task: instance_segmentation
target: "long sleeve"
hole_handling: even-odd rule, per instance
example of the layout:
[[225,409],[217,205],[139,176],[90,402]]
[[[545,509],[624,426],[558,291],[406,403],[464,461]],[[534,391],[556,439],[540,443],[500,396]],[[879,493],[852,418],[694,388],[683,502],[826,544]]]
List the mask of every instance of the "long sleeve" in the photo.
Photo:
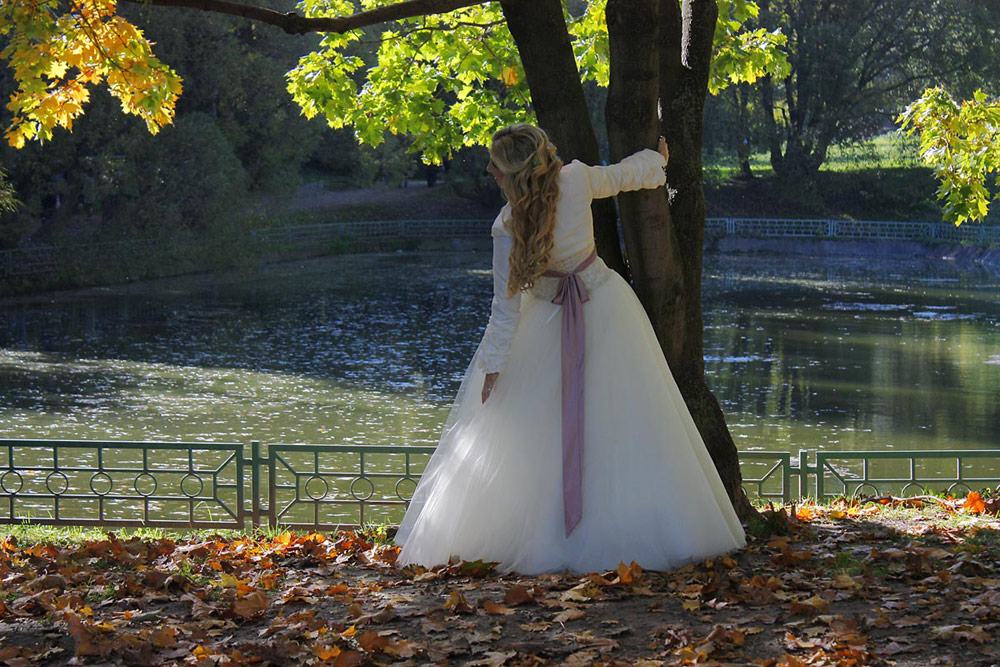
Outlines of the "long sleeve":
[[663,168],[666,164],[664,157],[658,152],[650,149],[644,149],[615,164],[607,166],[590,166],[584,165],[590,189],[591,197],[595,199],[613,196],[620,192],[660,187],[665,184],[665,174]]
[[494,294],[491,306],[491,315],[484,334],[479,361],[481,369],[486,373],[500,372],[506,363],[508,348],[519,320],[521,296],[519,291],[508,298],[507,293],[507,284],[509,273],[509,259],[512,243],[508,234],[498,234],[495,226],[493,234],[493,282]]

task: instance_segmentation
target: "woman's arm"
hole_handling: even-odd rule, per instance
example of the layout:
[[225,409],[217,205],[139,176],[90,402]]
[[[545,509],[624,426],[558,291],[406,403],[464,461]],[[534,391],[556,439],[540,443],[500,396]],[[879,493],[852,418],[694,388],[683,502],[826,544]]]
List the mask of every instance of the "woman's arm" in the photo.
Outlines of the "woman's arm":
[[519,291],[511,296],[507,297],[507,284],[509,273],[509,259],[512,242],[510,237],[505,235],[493,236],[493,286],[494,294],[491,306],[491,315],[484,334],[479,360],[480,367],[486,374],[482,397],[485,402],[497,380],[498,374],[503,368],[506,362],[509,345],[519,320],[521,295]]
[[644,149],[625,158],[619,163],[607,166],[585,166],[591,197],[595,199],[613,196],[620,192],[659,187],[665,185],[665,174],[663,168],[668,164],[669,154],[665,138],[661,136],[656,150]]

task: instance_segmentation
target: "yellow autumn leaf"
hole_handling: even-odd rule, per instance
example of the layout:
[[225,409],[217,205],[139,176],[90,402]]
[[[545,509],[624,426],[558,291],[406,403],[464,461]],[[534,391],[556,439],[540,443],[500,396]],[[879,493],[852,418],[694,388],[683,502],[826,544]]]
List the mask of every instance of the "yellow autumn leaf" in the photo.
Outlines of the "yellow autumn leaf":
[[503,66],[501,74],[501,79],[506,86],[512,86],[518,84],[518,71],[516,67],[510,66]]

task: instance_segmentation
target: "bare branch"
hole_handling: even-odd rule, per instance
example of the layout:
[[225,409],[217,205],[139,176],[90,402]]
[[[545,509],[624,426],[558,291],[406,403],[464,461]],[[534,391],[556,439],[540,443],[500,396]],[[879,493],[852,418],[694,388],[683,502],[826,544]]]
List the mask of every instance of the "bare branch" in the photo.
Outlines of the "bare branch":
[[346,16],[315,18],[304,17],[294,12],[283,13],[262,7],[224,0],[126,0],[136,4],[181,7],[216,13],[228,14],[274,25],[291,34],[303,34],[313,32],[332,32],[341,33],[368,26],[402,19],[451,12],[461,8],[484,4],[491,0],[407,0]]
[[485,33],[491,28],[506,23],[502,20],[485,23],[479,23],[463,21],[458,21],[450,25],[436,26],[428,26],[424,25],[415,27],[409,30],[401,31],[389,38],[365,39],[357,40],[363,44],[376,44],[407,37],[411,35],[426,32],[436,31],[441,32],[448,32],[457,30],[461,27],[466,27],[481,28]]

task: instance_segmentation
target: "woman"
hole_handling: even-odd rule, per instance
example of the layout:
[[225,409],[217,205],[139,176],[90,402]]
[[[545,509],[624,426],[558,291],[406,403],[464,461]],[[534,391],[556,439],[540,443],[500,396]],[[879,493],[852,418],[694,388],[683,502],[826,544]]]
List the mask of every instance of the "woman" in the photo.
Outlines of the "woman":
[[582,572],[606,569],[634,560],[647,569],[668,569],[743,547],[744,532],[668,367],[645,312],[628,284],[595,256],[591,200],[664,184],[668,150],[662,137],[657,151],[645,149],[612,166],[594,167],[576,161],[564,166],[544,131],[521,123],[494,134],[488,168],[508,200],[492,226],[494,295],[489,323],[463,381],[439,443],[417,487],[395,540],[402,546],[397,563],[431,566],[457,558],[498,562],[500,570],[531,574],[568,570]]

